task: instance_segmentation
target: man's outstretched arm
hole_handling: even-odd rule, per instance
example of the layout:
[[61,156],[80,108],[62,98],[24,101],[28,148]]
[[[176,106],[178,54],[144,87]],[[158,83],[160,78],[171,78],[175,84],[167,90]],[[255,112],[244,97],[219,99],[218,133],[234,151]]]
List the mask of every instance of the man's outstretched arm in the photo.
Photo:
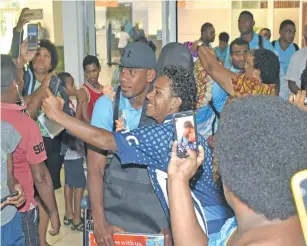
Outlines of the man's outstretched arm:
[[84,122],[68,115],[62,111],[62,108],[64,103],[63,99],[56,97],[52,94],[49,88],[46,90],[47,96],[43,103],[43,107],[44,111],[48,117],[50,119],[56,122],[61,125],[70,132],[84,141],[100,149],[108,150],[117,151],[117,146],[114,139],[113,134],[108,131],[91,126]]

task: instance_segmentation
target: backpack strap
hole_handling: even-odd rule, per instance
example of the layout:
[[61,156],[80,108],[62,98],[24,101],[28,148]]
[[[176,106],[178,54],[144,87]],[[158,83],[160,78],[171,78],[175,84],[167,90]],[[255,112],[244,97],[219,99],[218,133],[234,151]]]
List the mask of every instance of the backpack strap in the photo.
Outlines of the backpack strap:
[[259,49],[263,48],[263,37],[260,35],[258,35],[258,43]]
[[212,109],[214,111],[215,115],[214,119],[212,123],[212,137],[215,133],[215,124],[217,119],[220,119],[220,114],[216,109],[214,105],[212,100],[210,100],[208,104]]
[[116,129],[116,125],[115,121],[118,120],[119,108],[120,96],[121,88],[119,85],[116,91],[115,101],[113,111],[113,131],[117,130]]

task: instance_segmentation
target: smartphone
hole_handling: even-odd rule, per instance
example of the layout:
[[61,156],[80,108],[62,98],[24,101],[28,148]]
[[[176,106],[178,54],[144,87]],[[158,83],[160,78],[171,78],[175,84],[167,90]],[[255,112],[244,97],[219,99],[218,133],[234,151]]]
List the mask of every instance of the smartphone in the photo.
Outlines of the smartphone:
[[25,18],[27,21],[36,20],[42,20],[43,18],[43,9],[29,9],[24,12],[25,14]]
[[187,149],[186,151],[187,146],[191,149],[195,151],[197,151],[197,127],[195,117],[195,113],[192,111],[184,111],[186,112],[182,112],[174,114],[173,119],[174,128],[175,134],[174,133],[175,139],[178,143],[177,153],[177,157],[184,158],[188,156]]
[[13,197],[19,194],[18,193],[17,191],[15,192],[13,192],[6,196],[2,198],[1,199],[1,203],[5,202],[8,198]]
[[51,78],[49,86],[50,89],[53,94],[53,95],[57,96],[58,92],[59,92],[59,88],[61,83],[61,79],[56,75],[53,75]]
[[295,202],[300,220],[302,229],[304,236],[306,244],[307,244],[307,169],[297,173],[292,177],[291,184],[292,190],[294,197]]
[[27,28],[28,40],[28,50],[31,51],[36,51],[38,46],[38,25],[36,24],[28,24]]

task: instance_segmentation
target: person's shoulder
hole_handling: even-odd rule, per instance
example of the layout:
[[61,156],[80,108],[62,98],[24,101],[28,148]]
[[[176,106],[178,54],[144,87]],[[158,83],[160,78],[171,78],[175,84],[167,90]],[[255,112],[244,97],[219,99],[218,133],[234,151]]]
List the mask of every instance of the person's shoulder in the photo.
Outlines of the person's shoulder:
[[12,125],[5,121],[2,121],[1,119],[1,148],[4,152],[9,153],[13,152],[14,150],[17,146],[21,139],[21,135],[19,133]]
[[262,36],[263,44],[264,48],[272,50],[274,50],[274,48],[271,42],[265,38],[263,37]]
[[303,47],[305,48],[302,48],[297,51],[292,55],[291,60],[294,59],[301,59],[299,58],[307,59],[307,47]]
[[97,101],[95,103],[95,107],[103,107],[105,109],[109,107],[113,107],[113,101],[108,95],[104,95],[100,97],[99,97]]

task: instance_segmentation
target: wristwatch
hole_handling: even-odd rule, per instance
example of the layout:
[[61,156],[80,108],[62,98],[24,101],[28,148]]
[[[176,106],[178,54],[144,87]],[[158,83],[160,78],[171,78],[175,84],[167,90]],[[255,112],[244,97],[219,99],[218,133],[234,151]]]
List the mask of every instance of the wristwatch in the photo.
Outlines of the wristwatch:
[[206,44],[201,40],[199,40],[197,44],[197,51],[198,53],[198,49],[202,46]]

